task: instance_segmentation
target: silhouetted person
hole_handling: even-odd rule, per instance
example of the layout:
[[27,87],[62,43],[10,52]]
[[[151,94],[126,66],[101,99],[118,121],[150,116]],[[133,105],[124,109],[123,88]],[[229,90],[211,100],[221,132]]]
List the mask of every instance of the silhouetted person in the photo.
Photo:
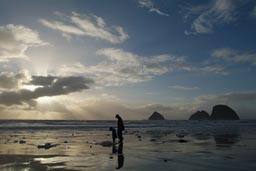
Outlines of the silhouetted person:
[[112,127],[110,127],[109,130],[112,131],[112,140],[114,144],[115,142],[115,140],[117,137],[116,129]]
[[119,169],[123,167],[124,163],[123,147],[123,143],[120,143],[118,147],[118,156],[117,160],[118,166],[117,165],[116,169]]
[[123,141],[123,137],[122,133],[124,130],[125,129],[124,126],[122,118],[117,114],[116,117],[118,119],[117,124],[117,134],[119,139],[119,143],[122,143]]

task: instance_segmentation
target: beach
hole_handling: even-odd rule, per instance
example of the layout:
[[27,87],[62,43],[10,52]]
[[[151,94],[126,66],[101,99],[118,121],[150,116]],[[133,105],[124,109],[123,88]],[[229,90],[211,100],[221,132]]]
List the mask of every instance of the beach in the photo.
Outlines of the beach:
[[[78,171],[87,170],[93,171],[100,170],[113,170],[136,171],[145,170],[149,171],[160,170],[256,170],[256,121],[239,121],[175,121],[125,121],[126,129],[124,135],[124,144],[112,144],[111,132],[108,130],[109,126],[115,126],[116,121],[1,121],[0,132],[0,171],[18,171],[22,170],[27,171],[56,170],[74,170]],[[181,131],[185,136],[182,138],[176,137]],[[46,143],[51,145],[46,148]]]

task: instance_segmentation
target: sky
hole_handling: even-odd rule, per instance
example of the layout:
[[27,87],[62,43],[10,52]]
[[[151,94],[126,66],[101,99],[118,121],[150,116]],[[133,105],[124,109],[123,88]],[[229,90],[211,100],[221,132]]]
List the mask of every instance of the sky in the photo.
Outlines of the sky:
[[211,114],[213,105],[226,104],[235,110],[242,119],[256,119],[256,1],[252,0],[156,0],[50,0],[41,1],[37,0],[0,0],[0,119],[72,119],[105,120],[114,119],[115,114],[119,113],[123,118],[128,120],[147,119],[154,111],[158,111],[168,119],[187,119],[190,115],[198,110],[204,110]]

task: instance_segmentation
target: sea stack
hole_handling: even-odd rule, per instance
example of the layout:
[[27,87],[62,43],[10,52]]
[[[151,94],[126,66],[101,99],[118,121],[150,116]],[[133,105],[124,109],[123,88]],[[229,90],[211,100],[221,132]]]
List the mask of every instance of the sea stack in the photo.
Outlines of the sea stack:
[[149,120],[165,120],[165,118],[159,113],[155,111],[148,119]]
[[203,111],[198,111],[196,112],[189,117],[189,120],[208,120],[210,116],[209,115],[207,112]]
[[212,113],[209,119],[212,120],[238,120],[240,119],[236,112],[231,108],[225,105],[217,105],[213,107],[212,112]]

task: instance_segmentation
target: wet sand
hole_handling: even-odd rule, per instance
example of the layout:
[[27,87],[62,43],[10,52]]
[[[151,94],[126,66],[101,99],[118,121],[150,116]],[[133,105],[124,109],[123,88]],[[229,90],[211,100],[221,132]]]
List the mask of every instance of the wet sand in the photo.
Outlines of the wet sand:
[[[0,131],[0,171],[18,171],[22,170],[27,171],[60,170],[64,171],[69,170],[86,170],[91,171],[106,170],[113,170],[117,169],[129,171],[136,171],[145,170],[149,171],[162,170],[229,170],[256,170],[256,149],[255,145],[256,139],[256,135],[251,133],[242,133],[235,129],[231,131],[220,132],[196,131],[186,133],[182,140],[176,136],[178,130],[168,129],[164,130],[150,129],[142,129],[139,131],[135,129],[128,129],[124,136],[124,142],[121,146],[120,144],[112,145],[107,142],[104,146],[101,142],[111,141],[111,135],[109,131],[78,131],[74,130],[44,131]],[[49,149],[39,148],[36,146],[47,143],[57,144]]]

